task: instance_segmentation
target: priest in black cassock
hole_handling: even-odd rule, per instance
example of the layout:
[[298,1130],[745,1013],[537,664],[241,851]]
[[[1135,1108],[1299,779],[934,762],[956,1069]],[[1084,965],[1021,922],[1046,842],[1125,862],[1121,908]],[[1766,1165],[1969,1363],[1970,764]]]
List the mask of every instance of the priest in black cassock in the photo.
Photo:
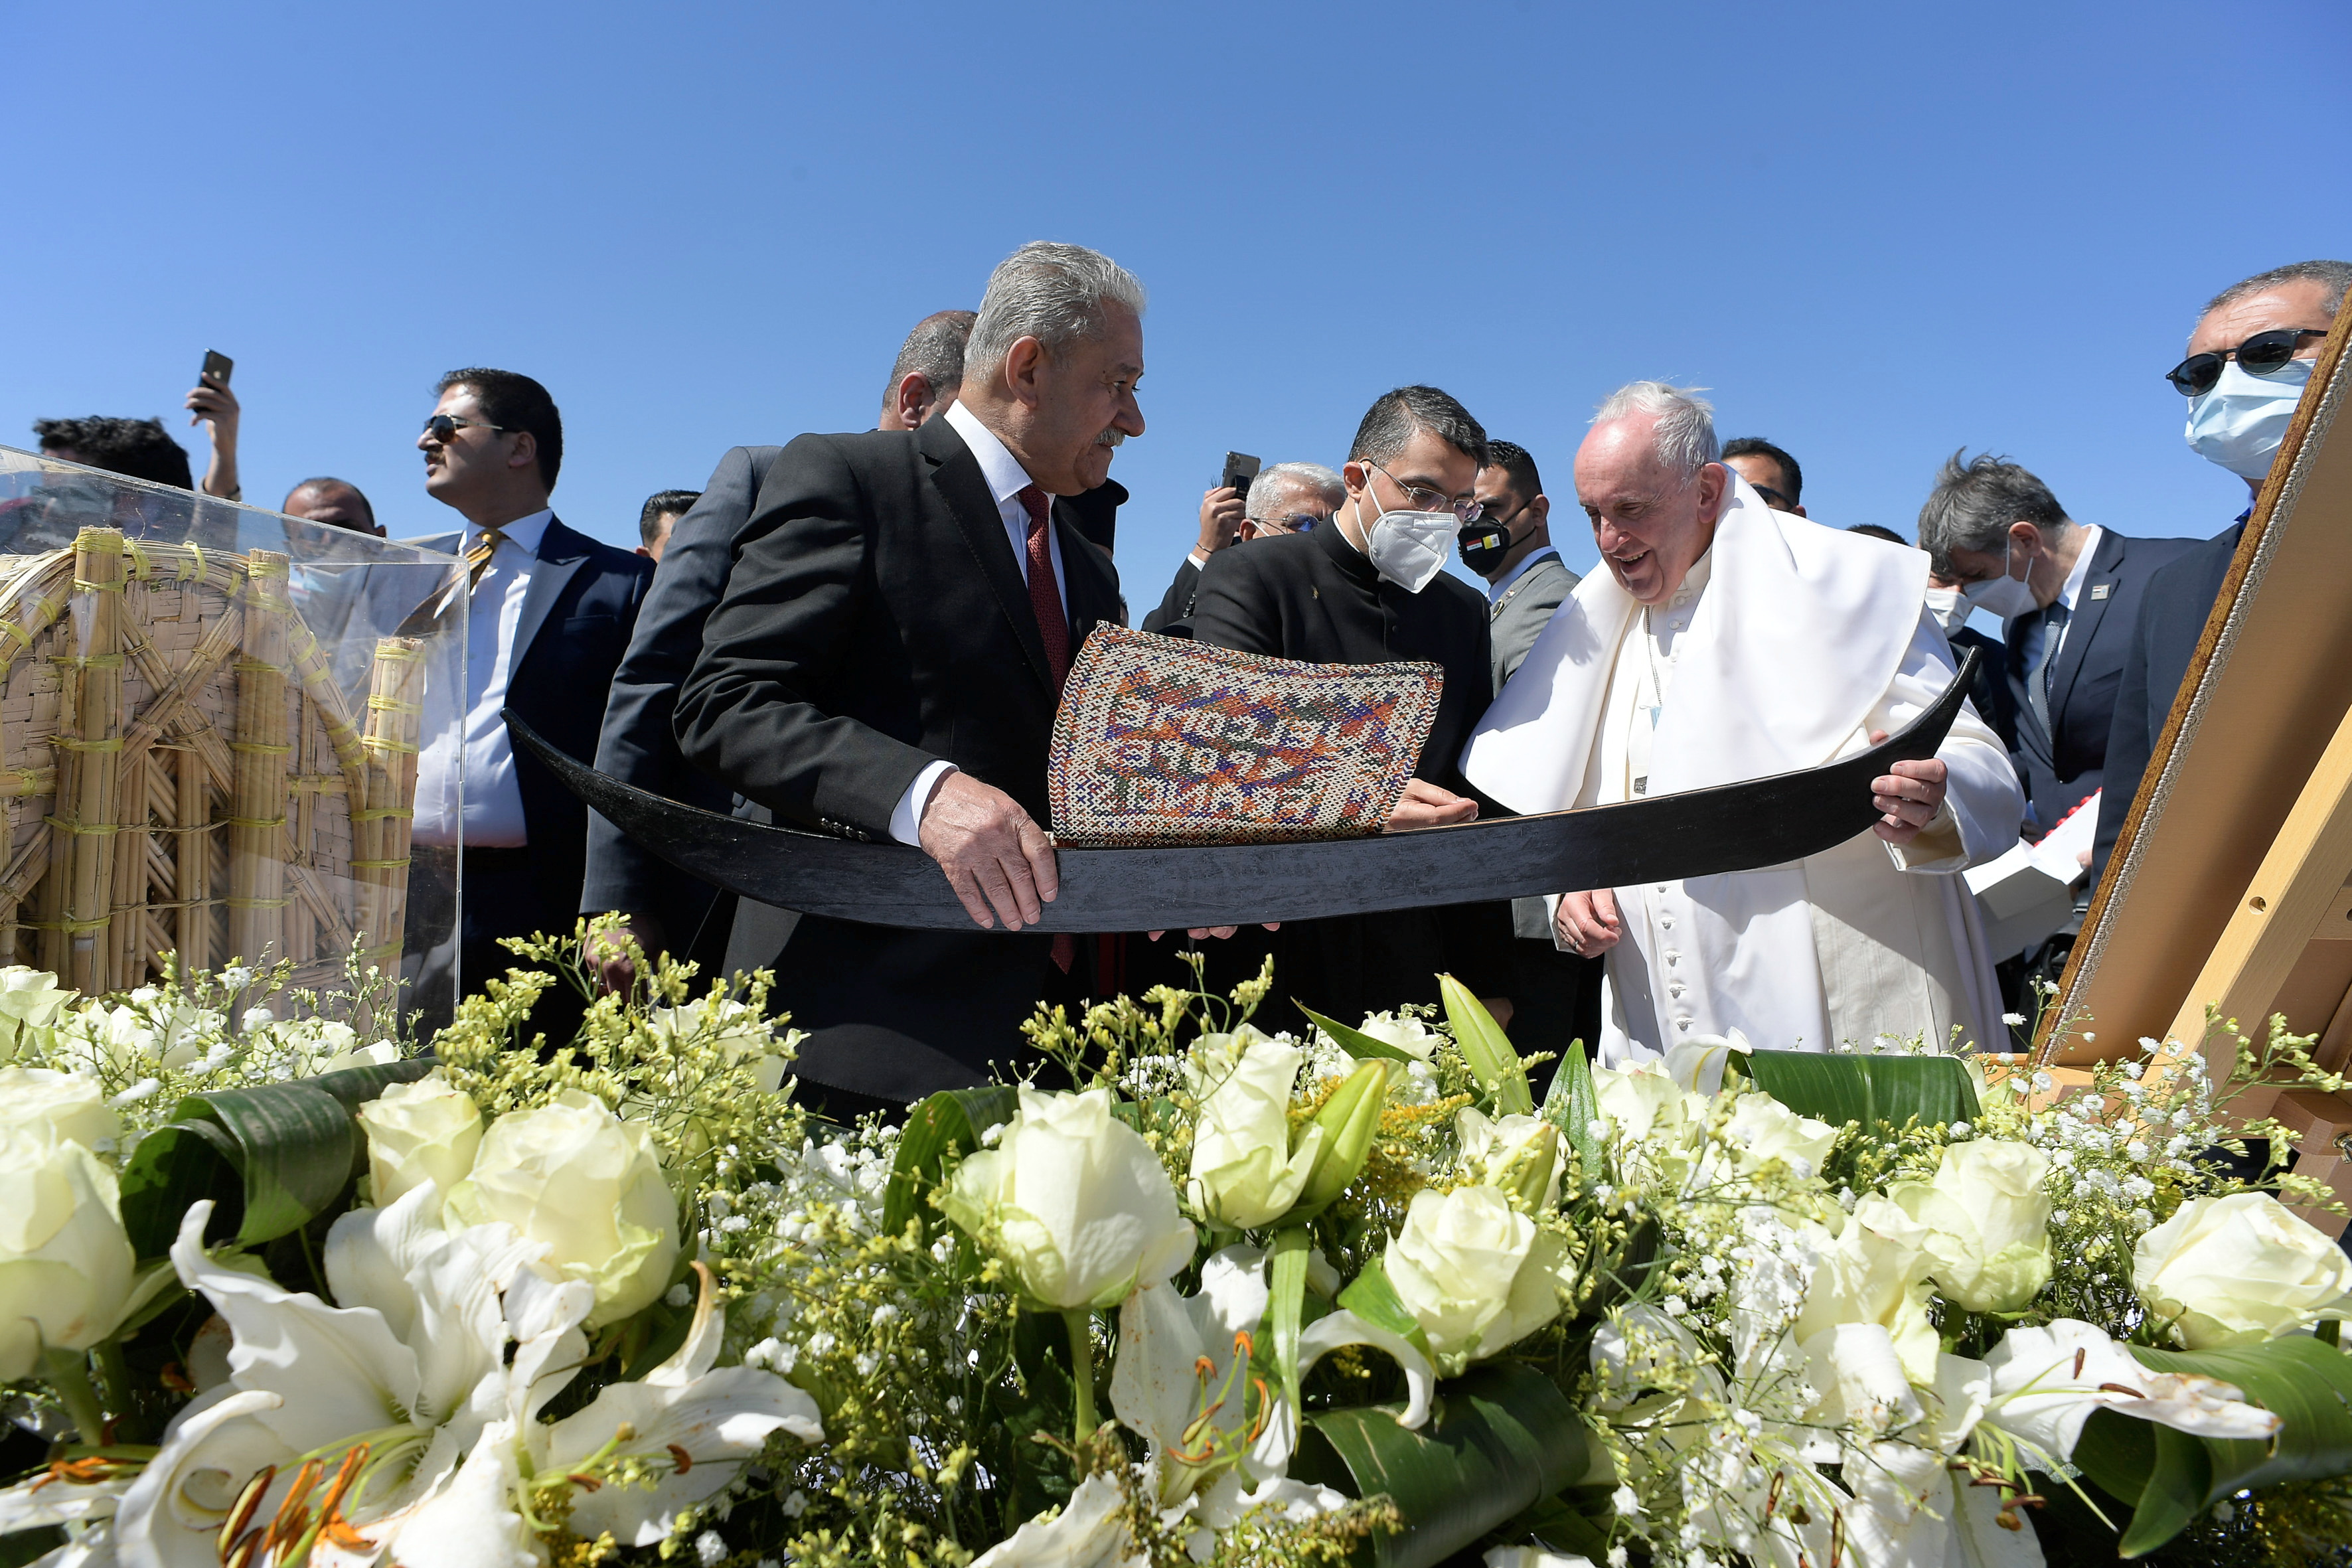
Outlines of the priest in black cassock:
[[[1456,762],[1491,697],[1489,625],[1485,596],[1441,570],[1461,525],[1476,518],[1475,478],[1488,453],[1484,428],[1454,398],[1433,387],[1412,385],[1383,394],[1362,419],[1342,474],[1348,498],[1327,527],[1261,539],[1245,549],[1217,552],[1202,571],[1192,620],[1199,642],[1305,662],[1361,664],[1424,659],[1444,667],[1444,695],[1412,782],[1389,821],[1390,831],[1464,822],[1478,813]],[[1506,989],[1511,932],[1508,903],[1478,903],[1289,922],[1276,933],[1239,932],[1234,950],[1211,955],[1220,973],[1268,942],[1276,957],[1276,994],[1352,1025],[1367,1012],[1438,1000],[1437,972],[1452,973],[1507,1022]],[[1305,1021],[1279,1007],[1269,1010],[1275,1026],[1297,1026]]]

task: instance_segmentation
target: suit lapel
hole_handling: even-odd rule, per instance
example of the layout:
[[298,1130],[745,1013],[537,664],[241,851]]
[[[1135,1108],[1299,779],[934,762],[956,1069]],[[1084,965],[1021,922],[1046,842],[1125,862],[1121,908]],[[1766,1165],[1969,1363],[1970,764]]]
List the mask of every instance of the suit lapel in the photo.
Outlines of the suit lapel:
[[2112,602],[2113,584],[2116,582],[2126,552],[2124,537],[2109,529],[2103,531],[2060,649],[2051,685],[2051,712],[2054,718],[2064,707],[2099,625]]
[[589,540],[551,517],[542,535],[520,613],[510,668],[520,668],[540,630],[567,584],[584,563],[589,553]]
[[1066,500],[1056,502],[1053,513],[1063,564],[1066,612],[1071,629],[1070,651],[1074,661],[1084,639],[1096,625],[1108,621],[1116,624],[1118,618],[1118,594],[1116,570],[1107,556],[1080,532]]
[[[919,448],[931,467],[930,481],[955,521],[979,568],[996,596],[1034,675],[1050,692],[1053,681],[1024,577],[1013,558],[1006,528],[976,459],[953,427],[944,418],[929,421],[916,433]],[[1067,576],[1072,552],[1065,542],[1065,572]]]

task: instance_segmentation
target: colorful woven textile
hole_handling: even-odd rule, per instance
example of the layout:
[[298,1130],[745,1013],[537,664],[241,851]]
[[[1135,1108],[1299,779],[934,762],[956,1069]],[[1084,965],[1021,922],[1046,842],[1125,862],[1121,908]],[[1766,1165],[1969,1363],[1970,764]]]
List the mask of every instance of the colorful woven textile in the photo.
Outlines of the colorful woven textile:
[[1376,834],[1401,795],[1430,732],[1444,684],[1441,667],[1422,661],[1361,666],[1291,662],[1104,625],[1092,632],[1070,672],[1055,726],[1049,766],[1053,828],[1058,843],[1086,847],[1182,846],[1341,837]]

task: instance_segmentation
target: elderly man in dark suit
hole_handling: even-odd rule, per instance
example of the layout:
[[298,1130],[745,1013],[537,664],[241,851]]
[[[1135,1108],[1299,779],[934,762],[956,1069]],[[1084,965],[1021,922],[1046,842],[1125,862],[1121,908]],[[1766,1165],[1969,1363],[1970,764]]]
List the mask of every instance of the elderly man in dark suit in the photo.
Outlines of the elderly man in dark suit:
[[[1437,388],[1414,385],[1382,394],[1360,423],[1342,478],[1348,498],[1328,525],[1218,552],[1203,570],[1194,607],[1193,636],[1202,643],[1289,659],[1349,665],[1424,659],[1442,665],[1445,679],[1439,708],[1413,779],[1390,821],[1392,829],[1465,822],[1477,814],[1455,761],[1492,698],[1490,639],[1483,595],[1441,570],[1458,528],[1480,516],[1475,484],[1489,447],[1484,429],[1456,400]],[[1509,906],[1498,902],[1292,922],[1273,936],[1277,993],[1349,1024],[1369,1011],[1439,999],[1434,973],[1450,971],[1507,1018]]]
[[[580,756],[593,752],[608,687],[626,647],[653,572],[652,563],[566,528],[549,505],[562,454],[561,414],[540,383],[512,372],[470,367],[442,377],[438,401],[419,438],[427,493],[465,517],[462,531],[414,542],[463,556],[466,564],[452,591],[467,595],[467,691],[429,690],[414,816],[414,844],[462,857],[462,921],[455,949],[426,955],[417,988],[427,992],[456,959],[458,983],[468,989],[516,961],[497,945],[500,938],[571,931],[580,905],[586,848],[586,809],[542,764],[512,746],[500,711],[509,707],[556,746]],[[543,998],[534,1024],[562,1044],[579,1012],[568,987],[557,987]]]
[[1027,245],[996,268],[973,329],[959,401],[918,431],[798,437],[770,468],[676,712],[679,745],[689,762],[781,817],[847,838],[918,845],[937,862],[978,929],[961,935],[804,917],[793,933],[774,1000],[814,1035],[799,1059],[803,1077],[850,1098],[902,1103],[940,1088],[980,1081],[988,1062],[1015,1056],[1018,1023],[1041,995],[1076,996],[1091,985],[1079,942],[1024,932],[1059,887],[1045,819],[1047,749],[1061,684],[1085,636],[1121,610],[1110,559],[1051,502],[1100,488],[1118,444],[1145,428],[1134,387],[1142,372],[1141,285],[1108,258],[1080,247]]

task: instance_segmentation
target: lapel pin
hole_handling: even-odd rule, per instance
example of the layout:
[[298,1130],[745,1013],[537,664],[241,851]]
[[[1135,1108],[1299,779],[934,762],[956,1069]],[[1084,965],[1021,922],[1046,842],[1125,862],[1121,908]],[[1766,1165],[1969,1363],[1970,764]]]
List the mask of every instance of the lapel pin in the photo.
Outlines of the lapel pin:
[[2095,600],[2105,600],[2109,598],[2112,584],[2102,583],[2092,585],[2091,597]]

